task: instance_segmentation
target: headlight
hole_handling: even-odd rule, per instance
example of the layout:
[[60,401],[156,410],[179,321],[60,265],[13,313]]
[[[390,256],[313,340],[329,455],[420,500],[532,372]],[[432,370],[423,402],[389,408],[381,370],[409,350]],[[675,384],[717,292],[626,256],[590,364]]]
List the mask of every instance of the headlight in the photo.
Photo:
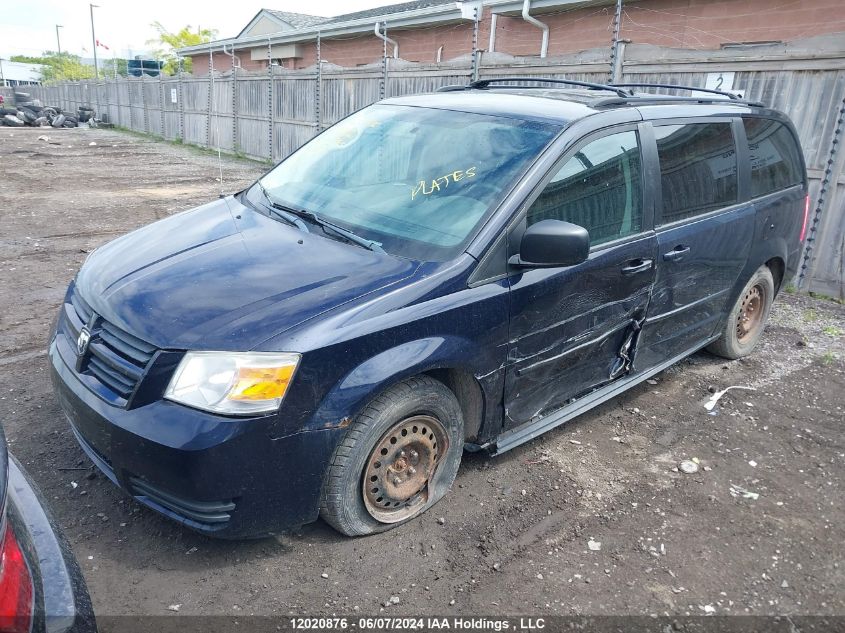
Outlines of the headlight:
[[272,353],[188,352],[179,365],[165,392],[165,398],[193,407],[213,412],[235,415],[248,415],[274,412],[280,406],[300,359],[300,355],[293,353]]

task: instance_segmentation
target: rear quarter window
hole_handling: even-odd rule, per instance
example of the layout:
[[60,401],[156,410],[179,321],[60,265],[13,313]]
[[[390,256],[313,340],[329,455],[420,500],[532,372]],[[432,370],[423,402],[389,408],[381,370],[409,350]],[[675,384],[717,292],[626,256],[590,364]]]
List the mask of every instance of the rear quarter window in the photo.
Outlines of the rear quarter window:
[[738,194],[737,159],[731,123],[716,122],[658,126],[654,128],[661,173],[662,207],[662,224],[668,224],[710,212],[736,203]]
[[751,197],[758,197],[799,184],[803,183],[802,167],[800,150],[792,133],[786,126],[775,120],[760,118],[742,118],[749,146],[751,169]]

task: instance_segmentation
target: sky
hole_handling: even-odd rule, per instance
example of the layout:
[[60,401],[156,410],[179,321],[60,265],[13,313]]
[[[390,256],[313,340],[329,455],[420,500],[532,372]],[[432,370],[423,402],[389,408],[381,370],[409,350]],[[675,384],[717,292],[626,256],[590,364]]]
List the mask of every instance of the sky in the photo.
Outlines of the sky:
[[[284,0],[240,0],[236,2],[214,2],[191,0],[145,0],[141,2],[129,2],[118,0],[95,0],[99,7],[94,9],[94,24],[97,39],[109,47],[109,51],[99,48],[97,54],[110,59],[114,53],[119,57],[131,57],[156,46],[147,44],[148,40],[156,38],[156,31],[149,25],[158,20],[170,31],[177,31],[185,26],[216,29],[220,38],[235,36],[261,8],[329,16],[395,3],[403,0]],[[46,50],[56,50],[56,24],[62,25],[59,34],[62,50],[86,57],[93,56],[89,4],[75,0],[38,0],[36,10],[13,0],[4,0],[10,4],[0,17],[0,59],[19,54],[37,56]]]

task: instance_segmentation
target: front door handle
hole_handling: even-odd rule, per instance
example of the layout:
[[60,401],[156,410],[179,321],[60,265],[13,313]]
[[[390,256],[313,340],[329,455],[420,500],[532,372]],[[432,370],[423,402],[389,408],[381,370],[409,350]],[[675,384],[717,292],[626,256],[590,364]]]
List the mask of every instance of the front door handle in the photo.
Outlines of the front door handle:
[[620,270],[623,275],[631,275],[647,271],[651,269],[653,265],[653,260],[641,258],[629,261],[625,267]]
[[663,254],[664,261],[677,261],[681,260],[684,256],[690,252],[690,246],[678,245],[672,250]]

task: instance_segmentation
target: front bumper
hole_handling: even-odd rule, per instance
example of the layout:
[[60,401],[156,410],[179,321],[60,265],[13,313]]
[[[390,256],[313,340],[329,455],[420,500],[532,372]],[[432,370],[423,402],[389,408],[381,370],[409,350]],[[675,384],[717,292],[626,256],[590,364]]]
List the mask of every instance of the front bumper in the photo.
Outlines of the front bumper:
[[9,463],[8,496],[10,525],[28,561],[35,585],[36,606],[33,631],[49,633],[96,633],[96,625],[89,595],[81,571],[68,543],[48,512],[37,489],[13,457]]
[[275,416],[244,419],[226,418],[160,399],[129,410],[106,402],[84,385],[73,368],[73,354],[62,335],[52,340],[49,353],[54,391],[82,448],[107,477],[143,504],[197,531],[224,538],[257,537],[310,522],[317,519],[323,476],[343,429],[315,430],[274,438]]

